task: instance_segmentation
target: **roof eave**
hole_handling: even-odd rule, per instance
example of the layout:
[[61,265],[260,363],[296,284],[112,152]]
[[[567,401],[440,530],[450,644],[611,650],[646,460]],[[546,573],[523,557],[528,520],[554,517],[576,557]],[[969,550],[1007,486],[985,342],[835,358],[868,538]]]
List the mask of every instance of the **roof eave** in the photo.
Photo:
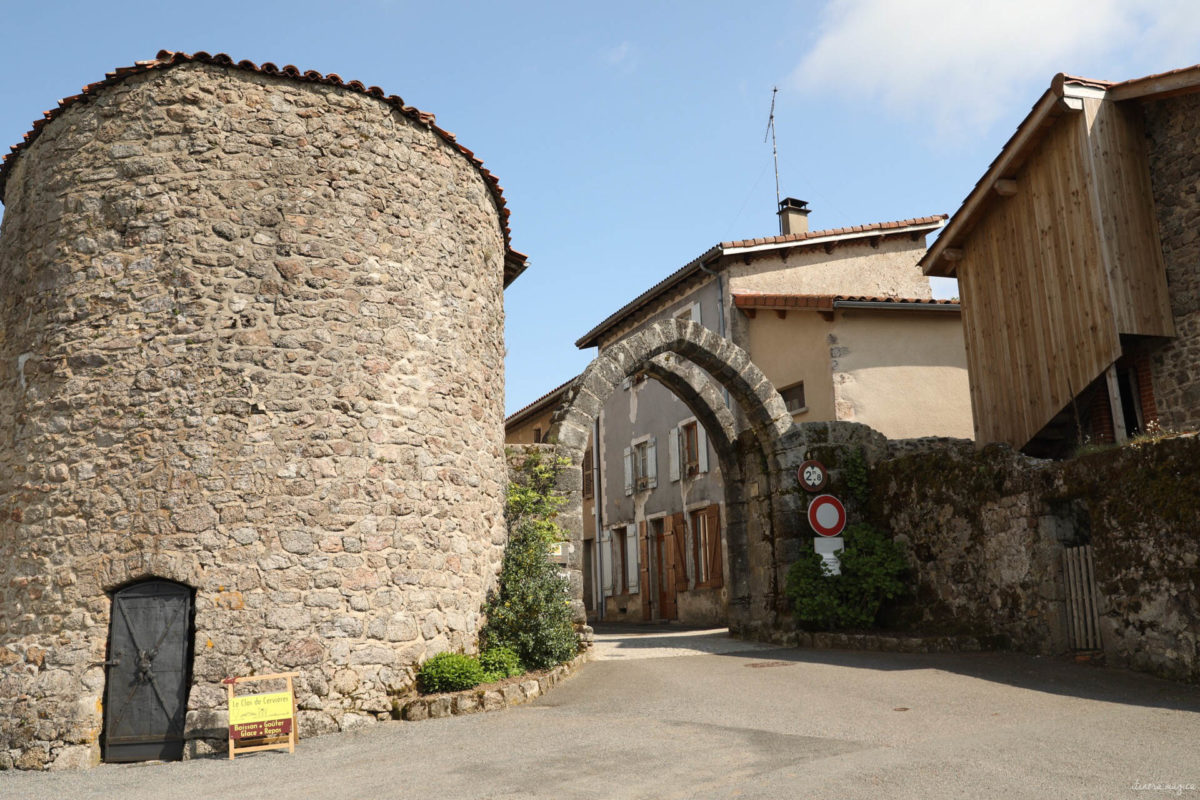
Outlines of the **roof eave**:
[[974,226],[978,213],[987,205],[999,180],[1013,177],[1049,127],[1053,126],[1063,114],[1082,111],[1084,98],[1104,97],[1107,91],[1096,82],[1084,83],[1069,83],[1067,77],[1060,73],[1036,103],[955,213],[951,217],[942,233],[918,263],[928,277],[956,277],[957,262],[945,257],[947,250],[961,249],[962,239]]

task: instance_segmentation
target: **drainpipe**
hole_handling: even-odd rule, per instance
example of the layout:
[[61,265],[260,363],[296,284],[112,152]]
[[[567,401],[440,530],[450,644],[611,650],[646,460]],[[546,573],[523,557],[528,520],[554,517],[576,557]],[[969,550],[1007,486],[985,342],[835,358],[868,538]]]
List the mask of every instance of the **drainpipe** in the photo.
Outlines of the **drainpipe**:
[[[603,498],[601,493],[600,458],[601,438],[600,419],[601,411],[593,421],[593,446],[592,450],[593,474],[594,556],[592,562],[593,581],[592,586],[592,599],[597,621],[604,620],[605,600],[603,592],[600,545],[600,533],[603,523],[602,512]],[[596,601],[599,594],[599,602]]]

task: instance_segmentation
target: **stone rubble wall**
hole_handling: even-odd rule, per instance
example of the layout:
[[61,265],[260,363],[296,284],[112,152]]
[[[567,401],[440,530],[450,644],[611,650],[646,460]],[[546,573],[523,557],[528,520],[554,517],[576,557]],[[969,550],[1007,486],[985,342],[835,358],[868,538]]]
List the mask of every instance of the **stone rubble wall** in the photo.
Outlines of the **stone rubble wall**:
[[187,728],[190,756],[224,746],[225,677],[297,669],[302,736],[361,725],[391,711],[391,698],[411,687],[414,665],[441,649],[473,651],[486,592],[493,586],[503,550],[503,237],[495,202],[477,169],[433,132],[371,97],[332,87],[193,62],[128,78],[63,111],[22,154],[9,178],[0,244],[0,693],[0,768],[70,767],[96,763],[102,724],[110,592],[134,580],[160,576],[195,589],[194,662]]
[[916,594],[887,621],[891,630],[976,637],[984,644],[1049,655],[1065,652],[1068,647],[1062,555],[1064,547],[1090,543],[1094,551],[1103,650],[1108,662],[1179,680],[1200,682],[1200,437],[1186,436],[1098,451],[1066,462],[1037,461],[995,444],[977,451],[967,443],[956,446],[930,442],[924,452],[902,444],[897,457],[880,461],[871,469],[871,517],[905,545],[916,572]]
[[1192,94],[1144,103],[1151,179],[1157,221],[1162,244],[1176,335],[1154,352],[1152,364],[1153,386],[1162,425],[1167,429],[1182,432],[1200,429],[1200,350],[1200,197],[1196,189],[1200,173],[1200,95]]

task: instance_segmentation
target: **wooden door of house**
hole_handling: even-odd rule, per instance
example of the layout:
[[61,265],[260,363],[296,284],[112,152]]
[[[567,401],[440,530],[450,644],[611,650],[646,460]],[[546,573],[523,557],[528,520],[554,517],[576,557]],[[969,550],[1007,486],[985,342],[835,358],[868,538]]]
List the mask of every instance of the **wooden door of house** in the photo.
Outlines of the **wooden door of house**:
[[664,522],[664,526],[656,531],[654,549],[659,615],[664,620],[673,620],[678,618],[675,589],[676,581],[674,533],[669,516]]
[[131,585],[114,594],[111,617],[104,712],[104,760],[111,762],[178,759],[182,757],[188,686],[191,672],[191,628],[192,591],[187,587],[166,580],[150,580]]

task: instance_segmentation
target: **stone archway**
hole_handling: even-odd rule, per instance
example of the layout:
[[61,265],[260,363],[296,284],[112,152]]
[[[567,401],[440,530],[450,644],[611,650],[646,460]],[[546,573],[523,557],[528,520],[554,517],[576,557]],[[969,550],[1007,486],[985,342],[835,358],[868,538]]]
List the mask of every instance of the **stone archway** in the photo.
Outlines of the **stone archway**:
[[[560,516],[570,540],[568,570],[582,569],[581,466],[592,425],[608,398],[624,379],[643,371],[675,393],[708,431],[723,472],[726,498],[726,536],[729,553],[729,624],[733,631],[748,636],[775,625],[781,610],[779,534],[794,524],[796,495],[781,490],[779,478],[785,468],[792,445],[784,441],[793,426],[792,417],[775,388],[741,348],[694,322],[670,319],[656,322],[603,351],[582,373],[553,418],[549,434],[565,463],[562,485],[568,501]],[[740,419],[725,406],[716,386],[725,388],[741,412]],[[574,600],[578,621],[585,621],[581,595]],[[573,586],[582,586],[582,580],[572,580]],[[701,367],[705,375],[688,367]]]

